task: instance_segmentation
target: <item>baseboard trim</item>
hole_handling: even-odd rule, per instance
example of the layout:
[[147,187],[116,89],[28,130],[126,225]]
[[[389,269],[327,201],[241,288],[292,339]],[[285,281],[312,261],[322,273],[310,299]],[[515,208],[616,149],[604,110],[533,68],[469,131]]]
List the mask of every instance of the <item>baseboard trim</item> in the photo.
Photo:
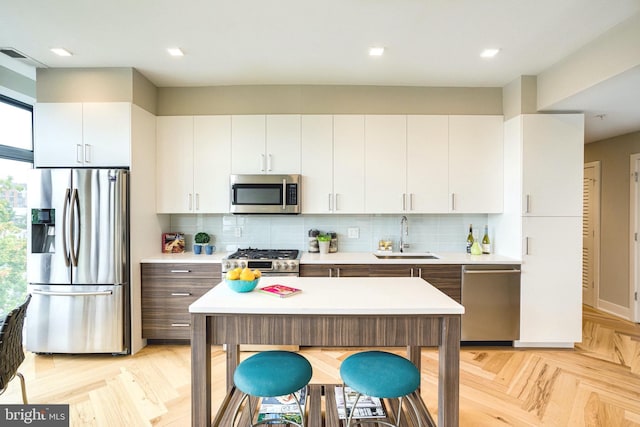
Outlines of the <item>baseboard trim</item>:
[[564,348],[573,349],[575,344],[574,342],[532,342],[518,341],[514,341],[514,347],[517,348]]
[[632,314],[631,313],[631,309],[628,307],[626,307],[600,299],[598,301],[598,305],[597,309],[605,312],[612,315],[631,321]]

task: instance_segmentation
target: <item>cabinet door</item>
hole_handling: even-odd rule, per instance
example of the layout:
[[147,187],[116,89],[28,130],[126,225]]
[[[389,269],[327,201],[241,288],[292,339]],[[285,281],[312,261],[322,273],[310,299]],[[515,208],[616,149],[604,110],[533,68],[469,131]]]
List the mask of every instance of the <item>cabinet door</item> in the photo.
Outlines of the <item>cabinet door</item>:
[[408,207],[406,189],[406,182],[407,176],[406,165],[407,161],[406,140],[407,133],[406,116],[402,115],[366,115],[365,120],[365,212],[372,213],[394,213],[406,211]]
[[448,179],[449,159],[448,124],[449,120],[448,116],[409,115],[407,121],[407,211],[411,213],[446,213],[449,209],[448,198],[449,192]]
[[582,264],[581,255],[582,223],[580,217],[525,217],[523,221],[523,255],[521,283],[521,326],[520,341],[526,343],[562,342],[568,343],[581,341],[582,333],[581,327],[582,317]]
[[231,117],[232,129],[232,143],[231,168],[233,174],[261,174],[267,172],[266,141],[266,124],[264,115],[235,115]]
[[39,103],[35,105],[34,118],[35,131],[34,136],[34,162],[36,167],[55,167],[59,166],[78,167],[83,165],[82,128],[82,103]]
[[502,213],[503,199],[503,116],[449,116],[449,172],[450,212],[457,213]]
[[270,115],[266,117],[266,172],[269,174],[300,174],[301,152],[301,115]]
[[194,116],[194,162],[193,166],[194,178],[194,210],[198,213],[229,213],[229,176],[231,172],[231,116],[223,115],[221,116]]
[[343,214],[350,213],[364,213],[365,176],[364,157],[365,148],[364,137],[364,115],[335,115],[334,120],[334,155],[333,160],[334,172],[334,197],[333,204],[334,212]]
[[157,138],[156,189],[157,193],[156,208],[158,213],[194,213],[193,176],[193,116],[162,116],[157,118]]
[[371,264],[369,270],[369,275],[372,277],[413,277],[414,271],[414,265],[405,264],[407,265],[400,264],[396,265],[386,264]]
[[126,102],[83,103],[83,155],[85,167],[130,167],[131,138],[131,104]]
[[457,264],[447,265],[423,264],[415,266],[418,271],[417,275],[422,278],[457,302],[461,304],[461,292],[462,270],[462,266]]
[[582,188],[584,140],[584,119],[582,114],[536,114],[523,116],[523,215],[528,216],[578,216],[582,214]]
[[323,264],[301,264],[300,267],[300,277],[330,277],[333,273],[332,268],[333,270],[333,265]]
[[302,213],[327,213],[332,212],[333,192],[333,115],[303,115],[301,121],[301,152],[302,196]]

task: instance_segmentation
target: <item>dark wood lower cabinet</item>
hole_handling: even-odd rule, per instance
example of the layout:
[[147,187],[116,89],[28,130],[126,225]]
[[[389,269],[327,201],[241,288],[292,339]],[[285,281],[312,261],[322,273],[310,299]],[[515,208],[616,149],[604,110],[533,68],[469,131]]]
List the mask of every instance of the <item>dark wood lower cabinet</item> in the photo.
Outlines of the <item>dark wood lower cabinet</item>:
[[190,315],[188,311],[189,305],[221,281],[221,266],[217,264],[193,263],[141,263],[142,332],[143,338],[161,340],[190,339]]
[[370,266],[365,264],[302,264],[300,267],[300,277],[368,277]]
[[461,291],[462,265],[458,264],[301,264],[300,269],[300,277],[307,277],[420,277],[427,281],[457,302],[461,303]]

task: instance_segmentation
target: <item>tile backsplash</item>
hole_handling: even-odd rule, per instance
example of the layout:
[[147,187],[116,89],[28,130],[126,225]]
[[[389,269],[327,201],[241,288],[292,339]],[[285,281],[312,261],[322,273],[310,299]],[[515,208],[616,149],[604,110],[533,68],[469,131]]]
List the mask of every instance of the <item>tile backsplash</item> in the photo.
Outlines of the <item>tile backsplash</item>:
[[[186,236],[187,250],[192,251],[193,236],[196,232],[203,231],[209,233],[218,252],[234,251],[238,248],[298,249],[304,251],[308,249],[308,230],[315,229],[325,232],[336,232],[338,236],[338,252],[369,252],[377,249],[378,241],[383,238],[392,239],[394,250],[398,250],[401,215],[209,215],[175,214],[170,216],[170,231],[184,232]],[[475,233],[481,234],[488,218],[486,214],[443,214],[417,215],[407,215],[408,223],[410,251],[455,252],[465,251],[469,224],[473,224]],[[357,229],[358,238],[348,238],[348,229]]]

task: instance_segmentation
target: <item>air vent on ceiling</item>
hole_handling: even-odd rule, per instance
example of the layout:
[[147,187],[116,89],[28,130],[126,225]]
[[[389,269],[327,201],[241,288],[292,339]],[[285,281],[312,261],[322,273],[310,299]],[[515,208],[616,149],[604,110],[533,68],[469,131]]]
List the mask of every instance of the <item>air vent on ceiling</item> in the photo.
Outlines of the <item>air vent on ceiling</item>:
[[26,55],[14,48],[10,47],[0,47],[0,53],[1,53],[9,57],[28,65],[40,68],[46,68],[48,67],[44,64]]

